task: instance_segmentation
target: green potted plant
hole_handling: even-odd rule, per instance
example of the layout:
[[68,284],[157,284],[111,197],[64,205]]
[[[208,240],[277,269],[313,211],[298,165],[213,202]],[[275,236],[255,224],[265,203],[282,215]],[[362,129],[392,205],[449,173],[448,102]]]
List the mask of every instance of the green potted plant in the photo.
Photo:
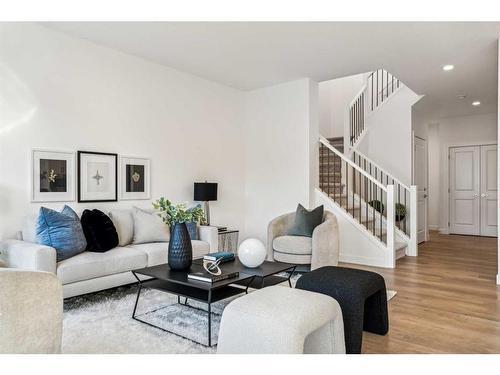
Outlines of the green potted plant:
[[382,213],[384,212],[385,208],[383,203],[379,200],[372,200],[367,203],[374,208],[377,212]]
[[395,218],[397,222],[404,220],[404,219],[406,215],[406,206],[400,203],[396,203],[395,206]]
[[[196,237],[196,223],[204,224],[204,218],[203,211],[199,205],[188,209],[185,203],[174,204],[169,200],[162,197],[153,203],[153,206],[164,223],[170,227],[171,235],[168,251],[168,264],[172,270],[184,270],[189,269],[192,263],[192,248],[191,239]],[[191,235],[188,229],[189,224],[192,230]]]

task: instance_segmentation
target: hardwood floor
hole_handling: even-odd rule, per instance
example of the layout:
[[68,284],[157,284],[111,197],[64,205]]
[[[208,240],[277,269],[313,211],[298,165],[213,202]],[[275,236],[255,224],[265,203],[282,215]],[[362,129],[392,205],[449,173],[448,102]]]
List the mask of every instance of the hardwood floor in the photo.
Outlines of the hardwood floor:
[[500,353],[500,286],[495,285],[497,270],[497,239],[493,238],[447,235],[431,232],[430,241],[419,246],[419,257],[405,257],[397,261],[397,269],[386,269],[343,264],[345,266],[372,270],[384,276],[388,289],[396,290],[397,294],[389,303],[390,332],[384,337],[365,332],[363,339],[363,353]]

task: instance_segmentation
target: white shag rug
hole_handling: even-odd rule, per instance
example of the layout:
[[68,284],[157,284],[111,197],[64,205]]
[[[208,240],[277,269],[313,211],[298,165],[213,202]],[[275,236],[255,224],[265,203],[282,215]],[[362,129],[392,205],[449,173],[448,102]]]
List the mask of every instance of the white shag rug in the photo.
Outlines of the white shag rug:
[[[186,339],[150,326],[131,318],[137,291],[137,286],[125,286],[114,289],[68,299],[64,302],[63,336],[62,352],[69,354],[112,354],[116,353],[131,354],[149,354],[216,353],[216,347],[209,348],[195,342],[207,342],[207,318],[206,305],[193,301],[188,301],[190,307],[177,304],[177,297],[172,294],[143,288],[139,302],[136,315],[141,319],[188,337],[193,340]],[[212,304],[212,343],[216,344],[221,314],[225,306],[236,297]],[[388,301],[396,295],[395,291],[387,290]],[[293,285],[299,276],[295,276],[292,280]],[[287,282],[280,285],[288,287]]]

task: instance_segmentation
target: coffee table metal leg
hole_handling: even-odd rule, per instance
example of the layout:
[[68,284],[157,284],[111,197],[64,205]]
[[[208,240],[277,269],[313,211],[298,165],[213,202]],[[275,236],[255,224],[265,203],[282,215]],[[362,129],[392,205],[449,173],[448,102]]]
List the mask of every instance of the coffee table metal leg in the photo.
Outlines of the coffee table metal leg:
[[211,300],[212,294],[211,289],[208,294],[208,346],[211,347]]
[[292,287],[291,278],[295,272],[296,268],[296,265],[289,273],[288,281],[290,289]]

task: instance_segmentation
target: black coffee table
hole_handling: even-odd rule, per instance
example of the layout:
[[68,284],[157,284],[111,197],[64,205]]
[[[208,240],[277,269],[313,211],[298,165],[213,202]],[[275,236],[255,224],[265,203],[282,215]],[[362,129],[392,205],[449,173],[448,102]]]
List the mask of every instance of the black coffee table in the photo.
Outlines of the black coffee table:
[[[218,301],[240,294],[248,293],[248,288],[260,288],[288,281],[291,287],[290,279],[297,266],[292,264],[265,261],[262,265],[256,268],[247,268],[237,260],[220,265],[223,273],[238,271],[240,276],[231,279],[210,283],[188,279],[189,273],[203,270],[202,259],[194,259],[190,271],[171,271],[168,264],[164,264],[138,269],[131,272],[138,281],[139,287],[133,311],[132,318],[140,322],[193,341],[205,346],[211,346],[211,304]],[[178,334],[138,318],[136,312],[142,288],[151,288],[177,295],[179,304],[181,304],[181,297],[185,298],[183,305],[190,307],[187,303],[188,299],[199,301],[208,304],[208,345]],[[288,277],[275,275],[286,271],[290,272]],[[146,280],[141,280],[139,276],[150,277]]]

